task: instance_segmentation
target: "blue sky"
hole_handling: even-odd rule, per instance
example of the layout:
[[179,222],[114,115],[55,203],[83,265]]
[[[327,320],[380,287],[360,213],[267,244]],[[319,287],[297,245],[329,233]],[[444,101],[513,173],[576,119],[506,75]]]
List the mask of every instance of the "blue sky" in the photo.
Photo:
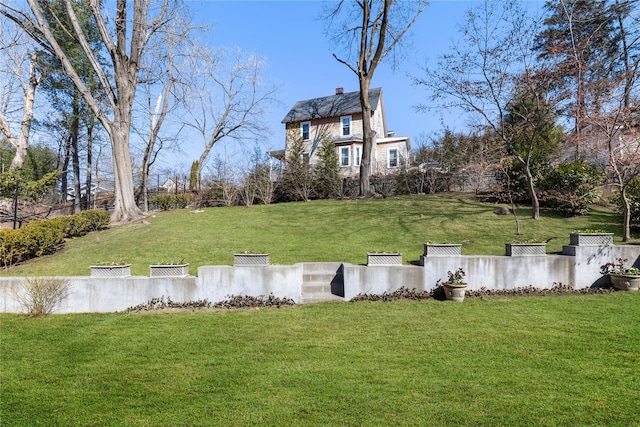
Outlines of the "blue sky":
[[[272,135],[264,146],[264,150],[284,148],[284,130],[281,121],[295,101],[334,94],[337,87],[343,87],[346,92],[358,90],[357,76],[345,66],[337,62],[332,55],[335,50],[323,33],[323,24],[319,17],[325,2],[308,0],[288,1],[198,1],[192,0],[187,3],[194,12],[196,21],[210,25],[212,29],[210,41],[212,46],[225,46],[236,45],[244,50],[263,56],[267,61],[266,76],[280,86],[279,103],[273,106],[267,119],[272,129]],[[462,21],[464,11],[473,3],[469,1],[433,1],[412,28],[411,40],[414,46],[402,65],[394,71],[384,64],[375,71],[372,87],[383,87],[388,128],[403,136],[410,136],[414,142],[421,133],[430,134],[442,129],[440,112],[433,112],[428,114],[416,112],[414,106],[427,100],[427,94],[424,89],[413,87],[410,76],[420,74],[420,66],[428,59],[433,60],[447,47],[456,35],[456,25]],[[446,123],[450,128],[462,130],[465,124],[463,119],[457,115]]]

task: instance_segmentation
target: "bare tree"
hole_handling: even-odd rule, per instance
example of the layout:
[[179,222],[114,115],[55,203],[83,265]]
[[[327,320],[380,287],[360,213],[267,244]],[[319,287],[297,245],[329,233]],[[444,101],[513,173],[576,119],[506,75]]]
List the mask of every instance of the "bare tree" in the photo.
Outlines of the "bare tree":
[[[166,30],[150,44],[144,58],[140,73],[140,102],[143,113],[146,118],[146,128],[133,126],[145,142],[140,168],[138,170],[138,182],[137,199],[141,199],[144,211],[148,211],[149,207],[148,192],[148,184],[150,169],[162,149],[167,148],[166,144],[171,138],[161,136],[161,129],[168,115],[177,110],[183,103],[186,82],[181,79],[180,72],[188,55],[192,45],[189,37],[194,28],[187,20],[177,15],[167,26]],[[179,132],[174,131],[171,139],[175,140]]]
[[[3,61],[0,73],[4,75],[2,87],[0,89],[0,131],[15,149],[15,154],[10,167],[12,169],[20,168],[24,163],[26,156],[33,117],[33,112],[36,88],[44,76],[37,67],[36,53],[33,46],[24,35],[17,32],[9,22],[2,22],[0,29],[0,49]],[[14,81],[21,87],[22,113],[18,132],[12,132],[7,115],[11,113],[10,108],[11,99],[14,95]]]
[[[544,64],[536,59],[533,52],[535,37],[538,33],[539,20],[529,15],[516,0],[502,2],[486,1],[480,6],[468,11],[467,20],[461,31],[464,36],[465,45],[453,45],[449,52],[440,57],[437,69],[425,68],[426,77],[416,78],[414,83],[424,86],[432,91],[432,99],[442,101],[443,106],[462,109],[479,115],[484,122],[503,143],[508,152],[522,165],[532,203],[532,219],[539,219],[539,204],[531,168],[532,156],[539,147],[547,142],[546,134],[560,131],[553,124],[554,119],[546,91],[546,82],[540,78]],[[425,112],[430,107],[424,104],[417,107]]]
[[264,61],[254,55],[246,54],[239,49],[213,52],[201,46],[189,59],[188,69],[193,73],[191,77],[186,79],[191,82],[186,108],[189,115],[184,124],[196,131],[202,139],[204,147],[198,160],[196,190],[202,191],[202,170],[214,145],[225,138],[241,141],[261,136],[266,128],[262,121],[264,109],[274,98],[276,87],[265,85],[262,79]]
[[109,6],[104,6],[101,0],[90,0],[90,11],[110,60],[110,68],[106,69],[97,59],[82,29],[74,8],[74,0],[64,0],[65,9],[79,44],[89,59],[103,91],[106,95],[106,106],[96,99],[85,84],[80,73],[69,59],[69,55],[55,37],[52,23],[48,19],[61,20],[51,8],[44,14],[48,4],[33,0],[27,0],[30,11],[17,9],[7,2],[0,2],[0,13],[18,24],[37,42],[57,57],[65,71],[97,118],[110,136],[115,180],[115,205],[112,214],[112,222],[121,223],[137,220],[143,215],[135,203],[132,170],[129,148],[129,140],[132,116],[132,108],[142,57],[146,46],[157,31],[164,26],[169,18],[169,0],[165,0],[154,10],[151,6],[156,3],[146,0],[116,0],[110,21],[105,13]]
[[367,196],[371,193],[369,179],[371,175],[372,150],[375,137],[371,124],[372,109],[369,99],[369,90],[375,71],[380,63],[390,54],[398,58],[401,40],[427,5],[426,0],[416,0],[409,2],[398,0],[361,0],[350,2],[342,0],[328,10],[324,18],[326,22],[326,32],[335,43],[343,48],[345,56],[332,55],[337,61],[347,66],[358,77],[360,92],[360,101],[363,117],[363,150],[360,168],[360,196]]

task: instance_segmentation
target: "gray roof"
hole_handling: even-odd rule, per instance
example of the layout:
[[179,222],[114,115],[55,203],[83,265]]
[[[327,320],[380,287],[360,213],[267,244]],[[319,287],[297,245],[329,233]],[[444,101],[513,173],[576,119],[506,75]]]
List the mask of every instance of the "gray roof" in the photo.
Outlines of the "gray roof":
[[[314,119],[316,118],[342,116],[362,112],[359,96],[359,91],[346,93],[300,101],[295,104],[282,121],[282,123],[294,122]],[[381,98],[382,88],[374,88],[369,90],[369,99],[373,111],[377,109]]]

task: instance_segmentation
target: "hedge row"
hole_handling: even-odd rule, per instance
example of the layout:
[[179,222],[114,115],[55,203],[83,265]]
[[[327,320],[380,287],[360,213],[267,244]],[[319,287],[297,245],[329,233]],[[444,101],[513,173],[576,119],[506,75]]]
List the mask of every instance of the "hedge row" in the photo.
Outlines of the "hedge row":
[[169,210],[175,208],[184,209],[195,200],[192,194],[179,194],[173,195],[167,194],[169,195],[157,195],[152,197],[150,201],[154,205],[159,209],[164,211]]
[[58,217],[44,220],[30,222],[19,229],[6,229],[0,230],[0,260],[3,266],[7,267],[32,258],[54,253],[61,245],[65,238],[82,236],[90,232],[105,228],[111,219],[109,213],[104,211],[91,210],[81,212],[75,215]]

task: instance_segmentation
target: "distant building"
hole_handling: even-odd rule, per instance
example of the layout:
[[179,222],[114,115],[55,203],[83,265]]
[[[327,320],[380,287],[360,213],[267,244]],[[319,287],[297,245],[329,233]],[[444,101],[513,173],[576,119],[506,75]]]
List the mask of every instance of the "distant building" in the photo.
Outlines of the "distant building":
[[[305,154],[312,164],[318,161],[317,152],[323,138],[327,138],[335,144],[339,163],[339,171],[343,177],[352,177],[358,175],[362,156],[363,136],[362,111],[358,92],[344,93],[343,88],[337,88],[335,95],[297,101],[282,121],[286,130],[285,150],[277,152],[282,160],[289,151],[292,142],[299,138],[303,141]],[[387,129],[382,89],[374,88],[369,91],[369,100],[372,107],[371,123],[374,134],[371,169],[373,174],[382,174],[398,169],[402,163],[407,161],[410,148],[410,137],[399,137]]]

